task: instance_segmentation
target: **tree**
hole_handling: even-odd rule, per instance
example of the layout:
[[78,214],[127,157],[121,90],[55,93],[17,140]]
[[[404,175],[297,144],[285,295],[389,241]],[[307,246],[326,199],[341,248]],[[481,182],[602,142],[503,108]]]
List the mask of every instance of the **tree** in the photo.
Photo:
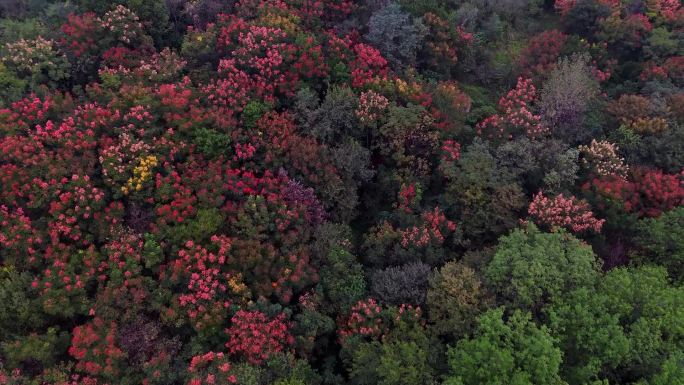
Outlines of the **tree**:
[[383,302],[389,304],[399,305],[404,303],[418,305],[424,305],[430,271],[430,266],[421,262],[415,262],[395,267],[389,267],[385,269],[374,272],[371,278],[371,291]]
[[377,11],[371,16],[368,26],[368,32],[365,37],[378,48],[383,55],[394,68],[401,68],[415,64],[417,51],[421,48],[427,29],[420,20],[412,20],[411,15],[402,11],[400,5],[392,2]]
[[431,364],[434,360],[433,353],[431,346],[434,342],[429,339],[425,329],[421,324],[421,309],[403,305],[398,308],[390,308],[385,311],[391,321],[391,328],[383,337],[381,341],[376,340],[362,343],[357,346],[353,347],[350,377],[350,384],[367,385],[429,385],[434,384],[434,372]]
[[557,136],[564,139],[570,143],[575,143],[584,141],[592,133],[584,131],[584,117],[589,105],[598,94],[598,86],[591,74],[588,64],[589,56],[572,56],[574,57],[560,59],[556,68],[551,73],[542,90],[539,104],[544,122],[548,126],[553,130]]
[[636,248],[634,252],[633,260],[639,263],[656,263],[666,268],[671,278],[678,282],[682,282],[684,278],[684,207],[680,207],[663,214],[660,218],[656,218],[642,219],[637,226],[634,241]]
[[501,308],[488,311],[478,318],[476,330],[473,337],[461,340],[448,351],[449,361],[451,372],[445,381],[445,385],[565,385],[559,375],[562,353],[555,345],[555,341],[545,326],[538,327],[531,319],[530,314],[516,310],[506,321],[503,317],[505,311]]
[[594,40],[595,36],[599,31],[601,27],[600,23],[602,19],[610,15],[610,8],[603,2],[595,0],[580,0],[576,1],[556,1],[556,7],[559,3],[574,4],[565,15],[562,20],[564,29],[568,33],[578,34],[590,40]]
[[28,272],[19,272],[11,266],[5,266],[0,271],[0,341],[6,341],[17,335],[22,335],[41,327],[45,322],[44,316],[40,310],[40,304],[36,298],[36,293],[30,289],[32,278]]
[[490,305],[492,301],[476,271],[462,263],[452,261],[447,263],[430,278],[430,287],[427,293],[427,300],[428,318],[431,330],[438,335],[462,337],[474,329],[476,317]]
[[683,311],[684,287],[675,287],[668,282],[667,273],[663,267],[644,267],[634,268],[617,268],[612,270],[596,285],[577,289],[565,295],[562,299],[545,310],[548,315],[550,328],[553,335],[557,336],[567,359],[563,363],[562,374],[569,384],[577,385],[600,379],[609,379],[611,383],[632,383],[658,376],[663,366],[667,372],[668,356],[680,354],[684,345]]
[[579,151],[573,148],[559,140],[553,138],[538,140],[532,140],[522,137],[502,144],[496,150],[495,155],[499,166],[505,168],[506,174],[516,177],[526,192],[533,193],[541,189],[547,192],[558,193],[568,191],[575,183],[579,169],[578,160]]
[[449,206],[448,212],[453,212],[455,216],[469,219],[459,226],[463,243],[472,245],[483,244],[494,241],[502,234],[514,228],[518,223],[519,213],[526,204],[521,187],[504,168],[499,166],[487,142],[476,140],[462,152],[459,160],[453,169],[447,170],[447,179],[445,191],[443,198]]
[[509,307],[535,311],[547,304],[557,301],[574,288],[592,285],[598,277],[598,266],[595,255],[590,247],[571,235],[563,231],[555,233],[543,233],[534,225],[529,224],[527,228],[514,230],[511,234],[500,238],[495,255],[485,270],[485,277],[501,301]]
[[582,200],[578,200],[573,196],[565,198],[562,193],[553,198],[549,198],[543,195],[541,190],[534,197],[528,209],[529,215],[534,218],[537,224],[549,229],[553,232],[560,228],[565,228],[573,233],[579,233],[589,231],[599,233],[605,220],[595,218],[588,203]]
[[649,379],[649,381],[642,382],[649,385],[680,385],[684,384],[684,352],[680,351],[674,351],[671,355],[661,366],[661,371]]
[[329,302],[332,310],[336,312],[343,309],[347,309],[364,295],[366,291],[366,284],[361,264],[357,260],[355,256],[343,248],[339,247],[332,248],[323,261],[323,264],[320,270],[320,282],[321,292]]

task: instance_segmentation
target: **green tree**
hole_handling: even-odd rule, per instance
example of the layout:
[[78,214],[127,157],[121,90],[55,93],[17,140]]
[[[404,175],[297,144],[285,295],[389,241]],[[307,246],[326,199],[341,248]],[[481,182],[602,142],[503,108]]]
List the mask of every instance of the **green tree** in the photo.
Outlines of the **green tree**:
[[661,371],[653,377],[647,382],[643,382],[643,384],[654,385],[684,385],[684,352],[677,351],[669,358],[664,362],[661,368]]
[[591,247],[564,231],[556,233],[543,233],[535,225],[530,225],[525,229],[518,229],[500,239],[495,255],[485,271],[485,276],[499,298],[508,306],[530,310],[539,310],[543,304],[554,302],[573,289],[592,285],[597,277],[598,265]]
[[320,270],[320,291],[328,301],[333,311],[338,311],[347,309],[364,295],[366,290],[366,286],[362,266],[353,254],[341,247],[334,247],[328,254]]
[[600,379],[608,379],[612,383],[631,383],[661,376],[670,376],[672,363],[668,363],[668,358],[684,352],[684,287],[676,287],[669,284],[665,268],[647,266],[635,268],[618,268],[611,271],[593,288],[588,287],[575,290],[547,310],[551,331],[558,337],[565,356],[562,372],[569,384],[582,384]]
[[473,144],[467,147],[461,155],[457,168],[444,170],[448,182],[444,196],[446,202],[453,217],[468,218],[459,224],[459,231],[463,233],[464,242],[472,246],[483,244],[495,240],[501,235],[509,231],[517,225],[520,212],[526,204],[521,186],[516,181],[505,167],[499,166],[487,143],[477,139]]
[[391,316],[395,321],[394,327],[382,340],[362,343],[354,348],[350,378],[350,384],[365,385],[426,385],[434,383],[433,369],[430,363],[434,361],[434,356],[431,347],[434,343],[428,336],[423,326],[418,322],[419,318],[411,314],[411,309],[403,313],[396,312],[396,307],[390,310]]
[[555,342],[545,326],[538,327],[531,319],[530,314],[517,311],[507,320],[503,319],[503,307],[485,312],[478,320],[478,324],[473,338],[460,340],[448,353],[451,372],[444,385],[560,385],[565,384],[558,374],[561,363],[561,351],[555,346]]
[[657,27],[652,30],[651,34],[647,40],[648,43],[644,50],[651,56],[663,58],[681,54],[684,50],[684,44],[682,44],[681,40],[675,36],[665,27]]
[[680,207],[664,214],[661,217],[655,218],[644,219],[638,222],[636,235],[634,241],[638,249],[637,254],[633,256],[633,260],[642,263],[656,263],[663,266],[667,269],[670,277],[681,283],[684,279],[684,207]]
[[5,341],[19,335],[24,335],[39,328],[45,323],[44,314],[40,311],[41,305],[37,297],[37,292],[31,289],[31,283],[34,278],[29,272],[19,272],[11,266],[5,266],[0,268],[0,341]]

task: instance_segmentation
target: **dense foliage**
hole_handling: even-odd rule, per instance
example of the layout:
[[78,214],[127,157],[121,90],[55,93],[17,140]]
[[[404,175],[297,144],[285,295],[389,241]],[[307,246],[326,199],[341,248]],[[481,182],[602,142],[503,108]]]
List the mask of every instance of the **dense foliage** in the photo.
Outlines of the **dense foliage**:
[[679,0],[559,0],[553,1],[411,0],[8,0],[0,1],[0,385],[367,385],[684,385],[684,8]]

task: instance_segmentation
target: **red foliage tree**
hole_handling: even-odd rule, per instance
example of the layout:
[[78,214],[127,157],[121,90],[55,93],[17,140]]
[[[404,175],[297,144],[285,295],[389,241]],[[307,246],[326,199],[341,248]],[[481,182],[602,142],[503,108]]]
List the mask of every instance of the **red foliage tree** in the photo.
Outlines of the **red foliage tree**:
[[225,344],[230,353],[234,355],[242,356],[249,362],[257,365],[266,360],[274,354],[288,350],[294,343],[294,339],[289,330],[289,326],[285,319],[285,315],[281,313],[274,318],[270,319],[263,313],[258,311],[250,311],[240,310],[231,318],[231,325],[226,331],[229,337],[229,341]]
[[76,359],[76,370],[94,376],[102,376],[110,380],[115,380],[122,369],[125,358],[125,353],[117,346],[115,342],[117,330],[117,325],[114,321],[108,322],[96,317],[90,322],[84,325],[75,327],[72,334],[71,345],[69,349],[69,354]]
[[641,217],[658,217],[664,211],[670,210],[684,204],[684,174],[666,174],[659,170],[652,170],[641,168],[634,168],[627,179],[615,175],[594,179],[586,184],[583,189],[594,191],[602,205],[615,201],[621,204],[624,210],[629,213],[635,213]]
[[518,63],[521,69],[521,75],[525,77],[538,78],[544,78],[555,66],[567,40],[567,35],[556,29],[544,31],[534,36],[530,39],[528,44],[520,53]]

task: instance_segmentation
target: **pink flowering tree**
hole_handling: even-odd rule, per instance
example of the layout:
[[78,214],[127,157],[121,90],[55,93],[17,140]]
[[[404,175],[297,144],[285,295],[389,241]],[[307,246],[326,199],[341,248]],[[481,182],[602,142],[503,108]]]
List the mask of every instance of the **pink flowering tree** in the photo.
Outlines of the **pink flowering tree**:
[[452,221],[447,219],[444,213],[436,206],[433,211],[426,211],[421,217],[422,223],[400,231],[401,237],[401,245],[406,248],[413,247],[422,248],[432,244],[440,245],[444,243],[445,238],[456,230],[456,224]]
[[38,251],[42,249],[43,240],[40,234],[33,226],[31,221],[22,208],[11,209],[4,205],[0,205],[0,259],[5,263],[21,267],[35,265],[38,260]]
[[545,196],[540,190],[534,197],[528,208],[528,213],[538,225],[546,227],[554,231],[560,228],[564,228],[569,230],[574,233],[580,233],[590,231],[599,233],[605,220],[595,218],[588,203],[584,201],[579,200],[572,196],[567,198],[560,194],[552,199]]
[[230,306],[241,303],[241,300],[250,297],[246,287],[242,281],[240,274],[228,268],[232,240],[224,236],[211,236],[211,251],[191,241],[187,241],[184,246],[178,253],[178,258],[171,262],[169,276],[170,282],[182,282],[186,289],[177,296],[177,304],[181,311],[185,312],[192,326],[198,330],[222,324],[226,319],[226,314]]
[[365,338],[376,339],[380,337],[384,332],[385,326],[383,322],[382,311],[382,307],[378,304],[376,300],[372,298],[364,300],[359,300],[351,309],[347,317],[338,319],[338,335],[340,342],[344,344],[347,339],[353,336],[360,336]]
[[215,352],[211,351],[200,355],[193,356],[187,370],[189,377],[190,377],[186,385],[203,385],[232,384],[237,383],[237,377],[231,372],[232,366],[228,355],[221,352]]
[[541,116],[534,112],[533,104],[537,101],[538,97],[537,90],[531,79],[527,79],[520,77],[517,82],[516,87],[500,98],[498,105],[499,107],[499,113],[488,117],[476,125],[478,135],[491,139],[512,139],[519,135],[524,135],[530,138],[536,138],[544,135],[548,133],[548,128],[543,125]]
[[355,111],[355,113],[360,122],[368,125],[376,121],[387,108],[389,104],[388,99],[382,95],[377,93],[372,90],[369,90],[362,93],[359,98],[359,103],[358,107]]

